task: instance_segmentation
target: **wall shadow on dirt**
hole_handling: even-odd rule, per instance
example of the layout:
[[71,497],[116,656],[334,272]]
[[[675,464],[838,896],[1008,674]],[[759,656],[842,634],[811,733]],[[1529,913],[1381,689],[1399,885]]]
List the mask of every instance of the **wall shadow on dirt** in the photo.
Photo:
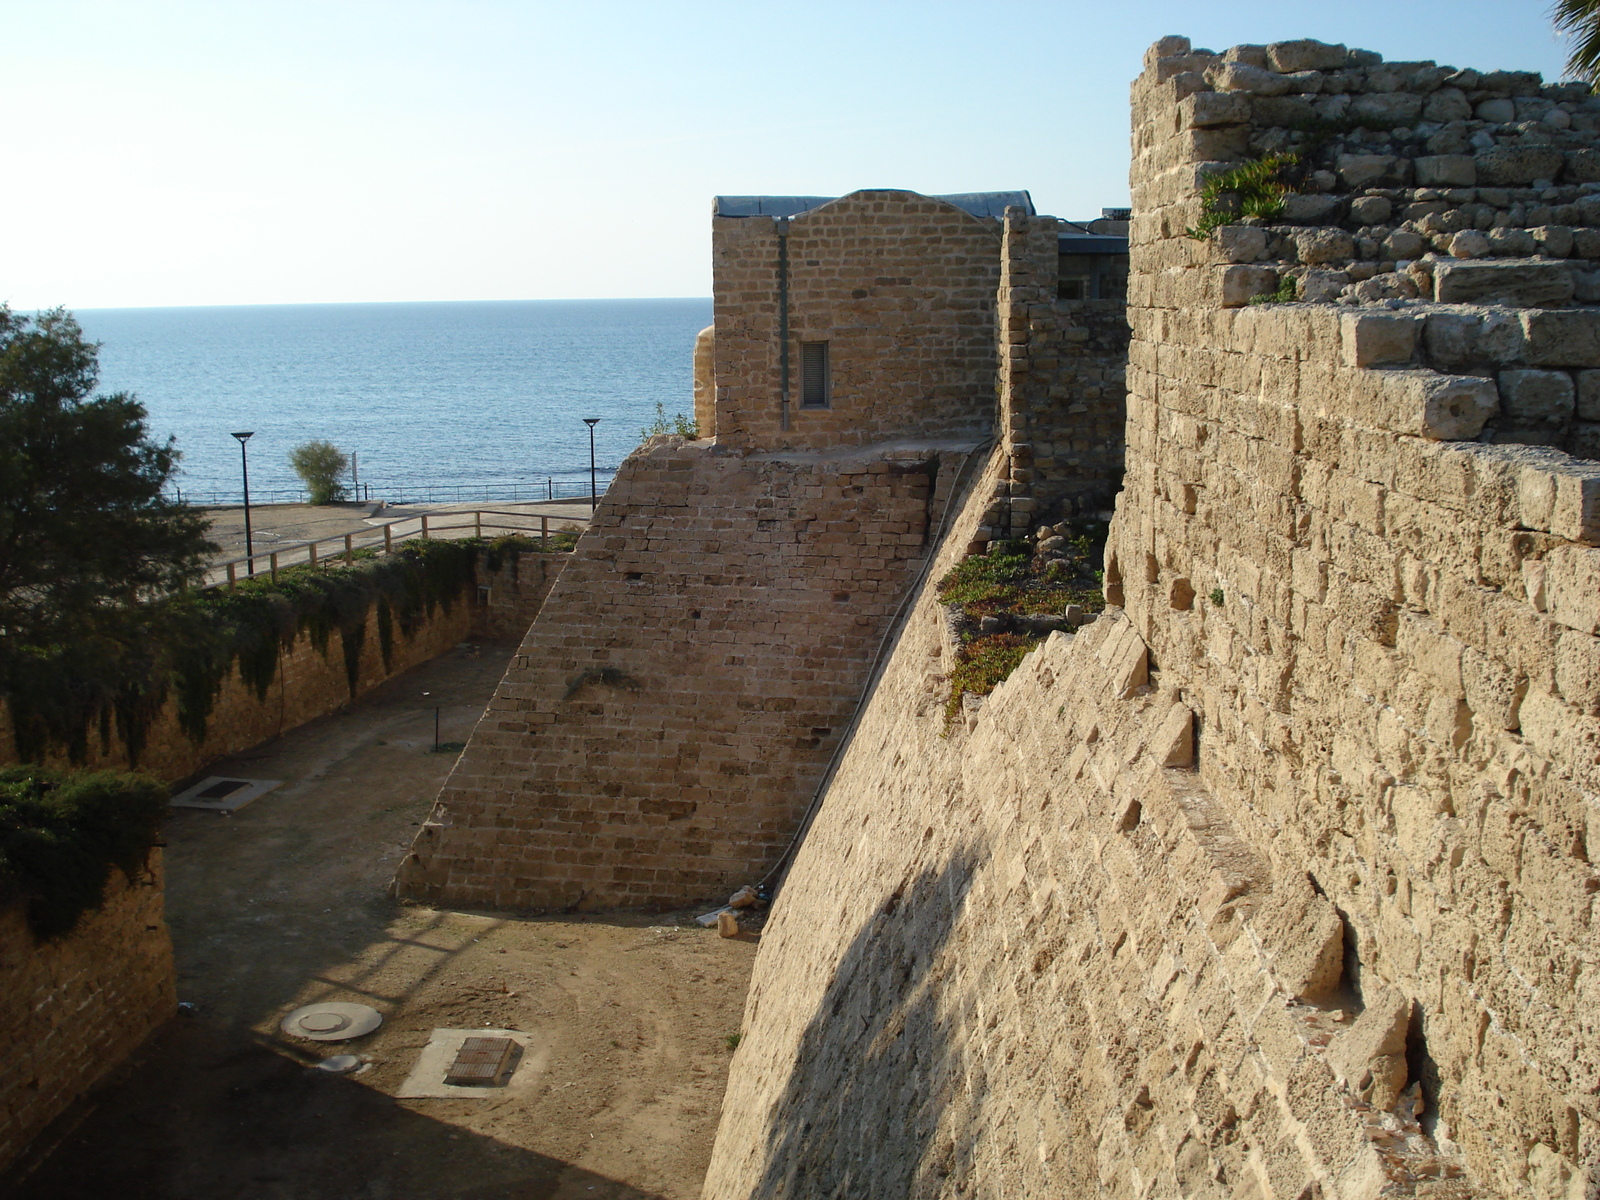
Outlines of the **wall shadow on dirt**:
[[972,1014],[943,985],[956,957],[947,953],[981,854],[958,849],[940,869],[929,868],[906,880],[859,930],[838,966],[802,1038],[796,1063],[775,1113],[764,1166],[753,1195],[810,1200],[864,1196],[888,1200],[936,1191],[951,1177],[969,1174],[971,1149],[962,1133],[970,1124],[977,1097],[969,1093],[963,1028],[970,1028]]
[[[427,1116],[359,1082],[312,1069],[247,1031],[220,1029],[180,1017],[163,1028],[81,1122],[26,1179],[0,1177],[0,1193],[14,1200],[391,1200],[549,1200],[569,1196],[610,1200],[660,1200],[654,1194]],[[423,1101],[449,1110],[485,1101]]]

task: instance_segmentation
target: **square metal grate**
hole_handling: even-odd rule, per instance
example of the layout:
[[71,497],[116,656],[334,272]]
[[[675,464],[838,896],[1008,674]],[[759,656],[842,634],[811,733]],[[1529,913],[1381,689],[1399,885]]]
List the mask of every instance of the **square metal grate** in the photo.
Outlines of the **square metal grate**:
[[457,1086],[494,1086],[499,1083],[516,1049],[516,1044],[511,1038],[474,1036],[465,1039],[445,1076],[445,1084]]
[[250,781],[237,779],[222,779],[195,794],[195,798],[202,800],[220,800],[243,788],[250,787]]

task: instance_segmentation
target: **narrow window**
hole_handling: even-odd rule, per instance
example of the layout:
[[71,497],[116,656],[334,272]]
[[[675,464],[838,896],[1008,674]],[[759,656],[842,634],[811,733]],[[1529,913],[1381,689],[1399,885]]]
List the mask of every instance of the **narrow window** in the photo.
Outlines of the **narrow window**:
[[829,342],[801,342],[801,408],[824,409],[830,407]]

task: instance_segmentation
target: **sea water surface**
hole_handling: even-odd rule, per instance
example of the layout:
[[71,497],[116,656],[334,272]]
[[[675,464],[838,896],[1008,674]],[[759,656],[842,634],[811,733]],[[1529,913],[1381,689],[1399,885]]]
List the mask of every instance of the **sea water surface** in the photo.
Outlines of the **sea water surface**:
[[585,417],[596,417],[595,446],[601,488],[662,404],[667,413],[692,413],[692,354],[695,334],[712,320],[708,299],[403,303],[80,310],[75,314],[89,338],[100,342],[101,392],[131,391],[147,406],[151,435],[174,438],[183,456],[176,484],[193,503],[226,503],[240,500],[242,462],[234,431],[254,431],[248,447],[252,501],[298,498],[300,484],[287,462],[291,448],[310,439],[326,440],[355,455],[359,481],[374,500],[526,498],[542,494],[553,477],[557,494],[588,493],[590,453]]

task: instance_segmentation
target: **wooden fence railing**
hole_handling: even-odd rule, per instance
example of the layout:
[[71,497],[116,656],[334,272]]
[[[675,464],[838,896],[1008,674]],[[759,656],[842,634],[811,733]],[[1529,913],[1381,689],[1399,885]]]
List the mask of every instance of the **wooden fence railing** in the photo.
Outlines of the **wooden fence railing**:
[[[549,547],[551,516],[491,510],[465,510],[419,514],[372,527],[370,531],[348,533],[328,538],[296,543],[214,564],[208,567],[203,587],[236,586],[239,579],[265,572],[275,581],[281,568],[341,557],[353,563],[355,550],[380,549],[387,554],[398,544],[410,539],[446,536],[481,537],[486,533],[518,533],[539,536],[543,547]],[[558,525],[585,525],[583,518],[556,517]]]

